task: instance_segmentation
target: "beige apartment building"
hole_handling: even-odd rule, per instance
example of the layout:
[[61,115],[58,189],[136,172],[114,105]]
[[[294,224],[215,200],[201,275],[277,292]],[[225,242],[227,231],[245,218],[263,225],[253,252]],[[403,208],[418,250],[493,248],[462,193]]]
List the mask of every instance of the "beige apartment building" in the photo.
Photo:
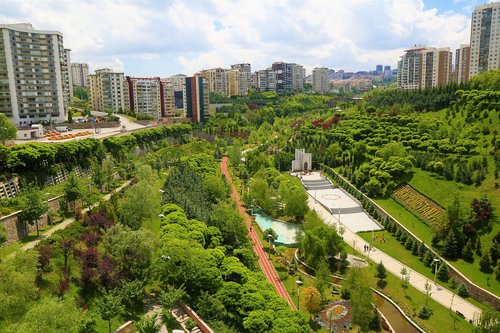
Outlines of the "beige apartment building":
[[186,107],[187,103],[186,98],[186,76],[180,74],[168,78],[164,78],[160,80],[163,88],[164,110],[164,116],[169,117],[185,117],[187,113],[187,109]]
[[159,119],[162,115],[162,106],[161,85],[160,78],[156,77],[152,78],[144,78],[127,76],[123,82],[123,86],[125,110],[137,114],[148,115]]
[[416,46],[407,50],[398,63],[397,86],[401,89],[422,89],[435,87],[448,84],[451,80],[452,70],[452,54],[448,48],[435,48],[423,46]]
[[276,90],[276,72],[271,69],[272,68],[267,68],[269,69],[261,70],[256,72],[256,87],[259,91],[266,92],[275,92]]
[[71,63],[71,71],[72,83],[73,87],[88,87],[88,83],[89,69],[88,64],[84,63]]
[[64,48],[62,33],[55,31],[35,30],[30,23],[21,23],[17,24],[0,24],[0,113],[4,113],[16,126],[25,126],[33,123],[46,122],[61,122],[67,120],[67,111],[72,102],[72,94],[71,73],[69,69],[70,59],[70,50]]
[[461,44],[460,48],[456,49],[455,60],[455,76],[456,82],[461,83],[469,81],[470,63],[470,54],[471,50],[470,45],[466,44]]
[[195,74],[195,76],[202,77],[208,82],[209,93],[216,93],[224,95],[230,97],[239,95],[239,83],[240,73],[239,69],[232,69],[215,68],[211,69],[203,70]]
[[329,72],[328,68],[322,67],[320,68],[314,68],[313,71],[312,80],[313,90],[317,92],[324,93],[328,92],[330,89],[330,85],[328,76]]
[[493,2],[491,3],[476,7],[472,14],[471,23],[470,52],[470,62],[469,75],[471,78],[475,75],[479,74],[491,69],[500,69],[500,2]]
[[124,87],[123,85],[124,77],[124,73],[117,72],[113,72],[113,70],[108,68],[104,68],[95,71],[95,74],[88,76],[90,94],[90,98],[93,110],[106,112],[110,108],[114,113],[125,109]]
[[238,95],[241,96],[247,96],[250,88],[251,86],[251,65],[248,63],[240,63],[242,64],[237,64],[231,65],[231,69],[236,70],[238,70]]

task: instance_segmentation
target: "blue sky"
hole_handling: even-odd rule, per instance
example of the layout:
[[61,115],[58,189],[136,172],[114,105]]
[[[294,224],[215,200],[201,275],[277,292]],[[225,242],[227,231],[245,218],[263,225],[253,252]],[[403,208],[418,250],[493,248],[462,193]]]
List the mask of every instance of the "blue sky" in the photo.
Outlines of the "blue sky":
[[309,72],[317,66],[355,71],[374,69],[376,64],[395,66],[401,51],[417,43],[438,47],[449,47],[453,52],[459,45],[469,43],[471,11],[485,1],[467,0],[230,0],[12,0],[0,0],[0,23],[31,22],[36,29],[57,30],[64,34],[65,47],[72,49],[72,61],[87,62],[92,70],[106,66],[133,76],[168,76],[180,73],[190,75],[201,69],[215,67],[229,67],[233,63],[250,62],[254,71],[268,67],[275,61],[295,62],[304,65]]

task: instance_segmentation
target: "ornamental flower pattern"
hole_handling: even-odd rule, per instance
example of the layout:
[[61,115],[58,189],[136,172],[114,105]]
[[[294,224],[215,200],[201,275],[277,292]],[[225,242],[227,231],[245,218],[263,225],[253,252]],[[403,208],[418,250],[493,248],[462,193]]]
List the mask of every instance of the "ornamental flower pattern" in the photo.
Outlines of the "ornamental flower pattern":
[[321,312],[318,317],[317,321],[319,324],[327,329],[330,329],[330,325],[337,332],[348,331],[352,321],[351,314],[351,305],[349,301],[341,300],[329,303]]

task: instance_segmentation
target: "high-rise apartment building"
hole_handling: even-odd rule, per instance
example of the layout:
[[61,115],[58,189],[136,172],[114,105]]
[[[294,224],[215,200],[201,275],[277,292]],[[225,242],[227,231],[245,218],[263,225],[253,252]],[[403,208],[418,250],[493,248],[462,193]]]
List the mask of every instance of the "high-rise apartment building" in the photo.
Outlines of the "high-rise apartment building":
[[493,2],[491,3],[476,7],[472,14],[471,25],[470,50],[470,62],[469,75],[471,78],[475,75],[482,73],[490,69],[500,69],[500,2]]
[[272,69],[276,74],[276,91],[281,93],[285,92],[302,90],[304,82],[305,74],[305,69],[300,65],[292,63],[276,62],[272,64]]
[[375,70],[377,74],[382,74],[383,72],[383,65],[376,65],[376,69]]
[[422,89],[440,86],[447,84],[451,81],[452,59],[452,55],[448,48],[431,48],[423,46],[417,46],[405,51],[405,53],[398,62],[397,85],[399,89]]
[[156,118],[162,117],[163,104],[162,87],[159,77],[147,78],[140,78],[127,76],[123,83],[123,87],[125,110],[133,112],[137,114],[142,114],[152,116]]
[[276,72],[274,71],[270,68],[267,69],[258,71],[255,73],[256,77],[256,87],[259,91],[266,92],[272,92],[276,91]]
[[328,76],[329,72],[328,68],[320,67],[322,68],[315,68],[313,69],[312,80],[313,90],[317,92],[324,93],[328,92],[330,89]]
[[239,64],[231,65],[231,69],[236,70],[238,70],[238,95],[241,96],[247,96],[249,90],[251,86],[251,65],[247,63],[241,63],[243,64]]
[[187,103],[186,98],[186,76],[179,74],[168,78],[161,79],[162,88],[163,92],[164,106],[164,111],[163,116],[170,117],[185,117],[187,113],[186,106]]
[[114,113],[124,109],[125,105],[123,82],[124,80],[124,73],[116,72],[108,68],[104,68],[95,71],[95,74],[88,76],[90,92],[90,98],[93,110],[104,111],[111,109]]
[[240,95],[239,86],[239,78],[241,77],[241,73],[239,69],[232,69],[214,68],[212,69],[203,70],[195,74],[195,76],[199,76],[205,78],[207,81],[210,93],[216,93],[231,97]]
[[36,30],[28,23],[0,25],[0,113],[4,113],[16,125],[24,125],[44,121],[65,121],[67,117],[67,110],[72,100],[71,71],[69,71],[70,57],[70,49],[64,49],[62,33],[55,31]]
[[466,44],[461,44],[460,48],[456,49],[455,60],[455,79],[457,83],[466,82],[469,80],[470,62],[470,54],[471,50],[470,45]]
[[209,107],[209,90],[208,81],[201,77],[196,76],[192,77],[187,77],[185,82],[186,88],[186,117],[191,118],[193,123],[199,123],[204,121],[208,115]]
[[88,64],[84,63],[71,63],[71,69],[72,83],[73,87],[88,87],[88,83],[89,69]]

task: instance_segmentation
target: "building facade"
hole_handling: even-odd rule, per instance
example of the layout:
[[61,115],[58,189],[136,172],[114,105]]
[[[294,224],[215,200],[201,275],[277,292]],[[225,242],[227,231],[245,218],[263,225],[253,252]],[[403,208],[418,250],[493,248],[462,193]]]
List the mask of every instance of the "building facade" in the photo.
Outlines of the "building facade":
[[123,82],[124,88],[123,90],[124,94],[124,110],[139,114],[148,115],[157,118],[162,117],[163,103],[162,89],[160,79],[159,77],[149,78],[140,78],[127,76]]
[[322,68],[315,68],[313,69],[312,80],[313,90],[317,92],[324,93],[328,92],[330,89],[329,79],[328,76],[329,72],[328,68],[320,67]]
[[192,123],[199,123],[204,121],[208,115],[209,107],[209,86],[207,81],[205,78],[198,76],[192,77],[187,77],[185,81],[186,89],[186,117],[191,119]]
[[276,91],[280,93],[294,91],[299,91],[303,89],[304,80],[305,76],[305,70],[303,66],[294,63],[276,62],[272,64],[272,69],[276,75]]
[[231,69],[239,71],[238,72],[238,95],[241,96],[247,96],[250,88],[251,86],[251,65],[248,63],[241,63],[243,64],[239,64],[231,65]]
[[71,63],[71,71],[72,83],[73,87],[84,87],[84,88],[88,87],[88,83],[89,69],[88,64],[84,63]]
[[435,87],[448,84],[451,80],[452,70],[452,55],[449,48],[433,48],[422,46],[417,46],[406,51],[398,62],[397,79],[397,86],[401,89],[422,89]]
[[105,112],[110,109],[114,112],[117,112],[125,108],[124,87],[123,83],[124,79],[124,73],[116,72],[108,68],[104,68],[95,71],[95,74],[88,76],[90,92],[90,98],[93,110]]
[[160,80],[162,87],[164,103],[164,111],[163,116],[168,117],[186,117],[187,112],[186,107],[187,102],[186,99],[186,76],[180,74],[171,77]]
[[16,126],[22,126],[44,121],[51,122],[61,122],[67,120],[67,111],[72,101],[71,71],[69,70],[70,58],[70,50],[63,47],[63,33],[53,31],[35,30],[30,23],[0,25],[0,112],[5,114]]
[[276,90],[276,72],[274,71],[270,68],[267,69],[258,71],[255,73],[256,81],[256,87],[259,91],[264,92],[275,92]]
[[488,4],[476,7],[472,14],[471,25],[470,50],[470,60],[469,75],[471,78],[476,75],[491,69],[500,69],[500,63],[500,2],[494,2]]
[[470,45],[466,44],[462,44],[459,49],[456,49],[455,60],[455,80],[460,83],[469,81],[470,63],[470,54],[471,50]]
[[203,70],[193,76],[203,77],[207,82],[209,89],[209,93],[215,93],[224,95],[229,97],[236,96],[240,96],[239,85],[239,79],[241,74],[239,69],[232,69],[215,68],[211,69]]

